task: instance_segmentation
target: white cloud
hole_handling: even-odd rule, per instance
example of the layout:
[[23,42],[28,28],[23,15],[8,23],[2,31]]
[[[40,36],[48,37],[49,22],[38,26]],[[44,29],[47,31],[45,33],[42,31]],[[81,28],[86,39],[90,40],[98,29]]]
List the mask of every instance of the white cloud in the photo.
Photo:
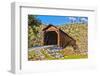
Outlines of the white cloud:
[[69,19],[74,21],[75,20],[77,19],[74,17],[69,17]]
[[81,18],[82,21],[88,21],[88,19],[86,18]]

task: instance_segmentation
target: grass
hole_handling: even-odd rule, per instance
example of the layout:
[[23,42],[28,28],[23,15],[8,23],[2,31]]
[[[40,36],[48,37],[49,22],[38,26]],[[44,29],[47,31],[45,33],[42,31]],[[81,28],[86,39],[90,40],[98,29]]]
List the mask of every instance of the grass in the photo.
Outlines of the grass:
[[64,58],[60,58],[57,60],[61,60],[70,59],[84,59],[88,58],[88,55],[71,55],[67,56],[64,56]]
[[36,56],[35,52],[32,50],[33,51],[29,51],[28,54],[28,59],[30,60],[35,58]]
[[[45,57],[44,60],[65,60],[65,59],[84,59],[84,58],[88,58],[88,55],[86,54],[84,55],[84,54],[70,54],[68,55],[68,54],[65,54],[65,50],[61,51],[57,53],[60,53],[63,54],[64,56],[63,58],[56,58],[47,53],[46,50],[42,49],[41,52]],[[40,56],[35,54],[35,52],[33,50],[28,52],[28,60],[36,60],[36,58],[38,58]],[[68,51],[67,49],[66,51]],[[69,53],[67,52],[67,53]],[[71,50],[70,50],[71,51]],[[65,55],[64,55],[65,54]]]
[[64,56],[64,59],[77,59],[88,58],[88,55],[71,55],[67,56]]
[[51,60],[55,59],[55,58],[49,55],[45,50],[41,50],[41,53],[44,54],[44,55],[47,60]]

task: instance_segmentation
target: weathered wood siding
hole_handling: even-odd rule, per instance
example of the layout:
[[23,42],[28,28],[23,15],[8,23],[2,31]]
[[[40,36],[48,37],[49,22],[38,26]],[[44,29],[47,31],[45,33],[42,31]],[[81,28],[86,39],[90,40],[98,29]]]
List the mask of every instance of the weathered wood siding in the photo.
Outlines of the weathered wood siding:
[[[73,38],[68,35],[67,33],[65,33],[65,32],[54,26],[47,26],[46,28],[43,29],[44,32],[44,35],[43,36],[45,36],[45,32],[47,32],[47,31],[55,31],[57,33],[57,45],[58,47],[64,48],[68,46],[72,46],[74,49],[77,49],[76,40],[73,39]],[[45,38],[45,37],[42,37]],[[44,43],[45,44],[45,42]],[[43,40],[44,40],[44,39]]]

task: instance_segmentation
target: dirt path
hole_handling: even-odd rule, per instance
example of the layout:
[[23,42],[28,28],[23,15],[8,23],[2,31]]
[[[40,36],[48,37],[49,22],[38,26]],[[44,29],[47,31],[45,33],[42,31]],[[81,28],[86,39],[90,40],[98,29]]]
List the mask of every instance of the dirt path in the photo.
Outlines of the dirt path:
[[40,46],[29,48],[29,51],[34,51],[36,55],[37,54],[41,57],[43,57],[44,56],[42,52],[41,54],[41,49],[45,49],[45,52],[49,55],[50,55],[55,58],[62,58],[64,56],[61,54],[57,52],[61,50],[62,49],[56,46],[58,45],[49,45],[47,46]]
[[39,46],[33,47],[28,49],[28,51],[37,50],[38,50],[38,51],[42,49],[44,49],[48,48],[46,49],[51,48],[57,48],[57,45],[48,45],[46,46]]

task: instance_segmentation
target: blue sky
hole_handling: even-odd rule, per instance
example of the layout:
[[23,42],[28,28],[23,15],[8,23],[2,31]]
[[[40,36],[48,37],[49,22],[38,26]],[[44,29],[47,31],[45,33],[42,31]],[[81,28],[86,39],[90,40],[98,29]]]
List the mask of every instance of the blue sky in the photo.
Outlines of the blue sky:
[[44,24],[49,25],[47,24],[60,25],[67,24],[75,22],[73,23],[80,23],[81,22],[88,23],[88,17],[84,17],[74,16],[52,16],[48,15],[50,16],[44,15],[37,15],[37,18]]

